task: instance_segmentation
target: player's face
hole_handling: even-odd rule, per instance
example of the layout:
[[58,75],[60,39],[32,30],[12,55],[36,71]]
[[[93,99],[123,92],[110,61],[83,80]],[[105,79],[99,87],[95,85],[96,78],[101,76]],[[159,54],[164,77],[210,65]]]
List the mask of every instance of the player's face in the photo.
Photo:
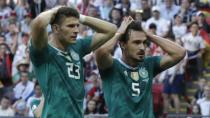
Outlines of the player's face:
[[130,58],[135,61],[142,61],[144,59],[146,46],[146,40],[147,38],[145,33],[141,31],[136,31],[132,30],[130,34],[129,39],[125,45],[125,48],[123,49],[127,58]]
[[73,17],[68,17],[66,18],[65,18],[60,26],[59,31],[58,29],[60,39],[61,39],[60,41],[65,44],[69,44],[77,42],[76,41],[77,35],[79,31],[79,20],[77,18]]

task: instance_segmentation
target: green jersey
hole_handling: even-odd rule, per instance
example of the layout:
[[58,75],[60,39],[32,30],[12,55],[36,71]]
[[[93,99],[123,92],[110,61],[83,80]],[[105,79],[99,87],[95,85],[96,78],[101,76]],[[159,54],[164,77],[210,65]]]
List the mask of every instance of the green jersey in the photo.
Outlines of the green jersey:
[[153,106],[151,90],[152,86],[152,80],[155,75],[162,71],[159,65],[160,61],[160,57],[146,57],[143,62],[139,63],[138,67],[134,68],[131,67],[127,65],[121,60],[113,59],[113,63],[111,67],[105,70],[100,70],[101,77],[103,82],[103,88],[105,100],[107,104],[108,108],[109,116],[111,118],[154,118],[153,111]]
[[79,40],[74,44],[69,45],[65,53],[49,44],[42,50],[37,50],[30,44],[30,54],[31,60],[33,64],[36,77],[39,83],[45,98],[44,107],[42,113],[42,118],[83,118],[83,101],[85,93],[84,88],[84,80],[83,69],[84,63],[82,58],[90,52],[91,37],[87,37],[89,38]]

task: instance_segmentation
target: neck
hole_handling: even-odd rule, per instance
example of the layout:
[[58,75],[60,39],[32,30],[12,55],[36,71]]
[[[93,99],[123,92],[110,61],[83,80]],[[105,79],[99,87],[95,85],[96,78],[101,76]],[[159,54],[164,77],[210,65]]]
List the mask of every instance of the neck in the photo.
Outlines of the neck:
[[193,32],[192,31],[192,35],[195,36],[198,34]]
[[51,40],[50,43],[51,44],[55,47],[59,49],[60,50],[61,50],[65,52],[66,51],[67,45],[62,44],[57,37],[53,34],[52,38],[49,40]]
[[177,21],[176,25],[179,26],[182,24],[178,22]]
[[130,58],[127,58],[124,54],[122,57],[122,61],[128,65],[134,68],[137,67],[139,62]]

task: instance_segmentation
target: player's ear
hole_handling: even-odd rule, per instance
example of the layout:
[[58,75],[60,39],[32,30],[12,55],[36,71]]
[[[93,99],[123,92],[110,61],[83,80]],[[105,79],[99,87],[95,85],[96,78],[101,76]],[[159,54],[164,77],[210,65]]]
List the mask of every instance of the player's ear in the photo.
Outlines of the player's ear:
[[125,48],[125,43],[123,42],[119,42],[121,49],[124,50]]
[[56,33],[59,31],[59,25],[55,24],[54,23],[51,27],[53,32]]

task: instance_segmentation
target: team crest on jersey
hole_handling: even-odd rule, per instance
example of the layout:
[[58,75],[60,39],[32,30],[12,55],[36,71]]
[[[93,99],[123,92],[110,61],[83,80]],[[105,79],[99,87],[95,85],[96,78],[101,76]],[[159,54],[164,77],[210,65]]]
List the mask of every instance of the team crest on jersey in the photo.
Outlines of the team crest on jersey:
[[127,71],[124,71],[124,75],[127,76],[128,76],[128,75]]
[[71,52],[71,55],[74,60],[79,61],[79,55],[73,50],[69,51]]
[[139,75],[138,72],[131,72],[131,78],[136,81],[140,80],[139,79]]
[[143,78],[147,78],[148,76],[148,71],[144,68],[140,68],[139,73],[139,75]]

